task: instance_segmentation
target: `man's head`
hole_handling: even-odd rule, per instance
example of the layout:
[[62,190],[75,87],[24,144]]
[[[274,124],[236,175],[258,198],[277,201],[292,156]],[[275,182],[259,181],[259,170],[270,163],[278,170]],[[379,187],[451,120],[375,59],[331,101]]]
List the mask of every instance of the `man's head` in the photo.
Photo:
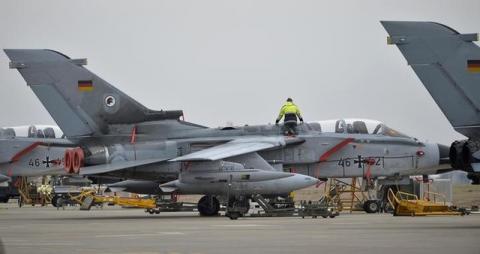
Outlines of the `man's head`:
[[293,102],[292,98],[287,98],[287,102]]

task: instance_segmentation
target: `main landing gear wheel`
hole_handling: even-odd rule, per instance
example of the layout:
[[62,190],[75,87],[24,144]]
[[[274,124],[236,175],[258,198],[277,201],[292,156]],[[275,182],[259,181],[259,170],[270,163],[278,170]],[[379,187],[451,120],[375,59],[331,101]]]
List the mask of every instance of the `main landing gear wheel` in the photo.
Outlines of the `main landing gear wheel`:
[[156,214],[160,214],[160,210],[157,208],[149,208],[144,210],[146,211],[144,212],[151,214],[151,215]]
[[58,202],[61,197],[61,196],[58,195],[54,195],[51,200],[51,203],[53,207],[57,207],[59,206],[59,202]]
[[379,210],[379,203],[375,200],[367,200],[364,204],[363,209],[364,207],[365,212],[370,213],[377,213]]
[[220,204],[217,198],[212,196],[203,196],[198,202],[197,208],[201,216],[213,216],[218,215],[218,213],[220,209]]

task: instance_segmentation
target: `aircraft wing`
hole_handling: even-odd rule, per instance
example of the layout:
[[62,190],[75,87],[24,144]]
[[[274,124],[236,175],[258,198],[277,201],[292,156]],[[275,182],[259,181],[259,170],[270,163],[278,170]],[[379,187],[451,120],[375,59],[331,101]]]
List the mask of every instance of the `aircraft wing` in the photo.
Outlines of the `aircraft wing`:
[[161,162],[169,160],[165,158],[153,158],[155,159],[150,159],[130,161],[113,162],[111,163],[92,166],[86,167],[81,168],[79,174],[82,175],[92,175],[105,173],[119,170],[128,169],[140,166],[143,166]]
[[258,138],[239,138],[223,144],[208,148],[195,152],[170,160],[171,162],[188,161],[212,161],[219,160],[231,157],[257,152],[263,150],[285,146],[289,142],[286,142],[284,137],[260,137]]

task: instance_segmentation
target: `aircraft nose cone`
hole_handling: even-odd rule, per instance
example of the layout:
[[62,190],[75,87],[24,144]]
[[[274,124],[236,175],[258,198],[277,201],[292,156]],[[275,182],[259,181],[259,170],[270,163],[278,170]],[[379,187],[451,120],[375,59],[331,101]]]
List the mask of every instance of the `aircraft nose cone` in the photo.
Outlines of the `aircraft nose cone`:
[[439,151],[439,164],[451,163],[450,162],[449,158],[450,148],[448,146],[440,144],[437,144]]
[[305,188],[316,184],[320,181],[319,180],[313,177],[308,176],[299,174],[296,174],[296,175],[292,177],[296,178],[297,188],[300,189]]

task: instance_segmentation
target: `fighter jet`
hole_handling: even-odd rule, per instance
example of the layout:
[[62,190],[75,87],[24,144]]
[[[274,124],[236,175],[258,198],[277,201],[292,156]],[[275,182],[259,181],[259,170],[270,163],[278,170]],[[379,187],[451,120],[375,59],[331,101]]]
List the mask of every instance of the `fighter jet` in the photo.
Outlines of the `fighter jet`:
[[[63,135],[61,131],[57,126],[39,125],[31,125],[29,126],[20,126],[8,127],[0,128],[0,139],[9,139],[17,137],[42,138],[61,138]],[[5,175],[0,174],[0,183],[12,180],[11,178]],[[0,152],[9,148],[0,148]],[[8,144],[9,147],[12,144]]]
[[452,168],[466,171],[473,184],[480,184],[480,86],[480,48],[473,42],[478,40],[478,34],[462,34],[446,25],[430,22],[381,21],[382,24],[389,34],[388,43],[396,45],[414,71],[456,131],[466,136],[469,140],[457,140],[452,143],[449,150],[449,158]]
[[23,125],[25,126],[20,126],[6,127],[0,128],[0,138],[12,138],[19,137],[40,138],[63,138],[63,134],[58,126],[48,125],[28,125],[30,126]]
[[305,123],[297,126],[297,136],[285,136],[282,125],[265,125],[218,128],[210,128],[182,120],[183,111],[177,110],[165,110],[155,111],[145,107],[85,68],[86,59],[72,59],[61,53],[50,50],[8,49],[4,51],[11,60],[10,68],[17,69],[68,138],[64,140],[28,139],[0,140],[0,172],[5,175],[31,172],[36,169],[43,173],[56,174],[72,174],[115,177],[127,180],[114,185],[132,191],[157,184],[161,192],[205,194],[198,204],[201,215],[212,215],[218,212],[219,202],[217,197],[227,197],[228,203],[242,202],[251,194],[282,194],[316,184],[318,178],[339,177],[359,177],[374,178],[380,176],[400,178],[409,175],[441,170],[444,166],[441,162],[449,148],[431,143],[425,143],[401,133],[379,122],[356,119],[343,119]]

